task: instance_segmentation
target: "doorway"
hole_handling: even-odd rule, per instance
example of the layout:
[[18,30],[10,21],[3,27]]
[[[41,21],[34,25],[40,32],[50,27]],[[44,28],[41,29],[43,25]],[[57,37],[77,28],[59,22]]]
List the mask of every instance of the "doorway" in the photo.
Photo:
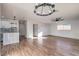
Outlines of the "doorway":
[[33,37],[37,37],[38,35],[38,24],[33,24]]
[[21,39],[26,38],[27,33],[26,35],[27,31],[26,33],[26,21],[24,20],[20,20],[19,23],[19,34],[20,38],[23,38]]

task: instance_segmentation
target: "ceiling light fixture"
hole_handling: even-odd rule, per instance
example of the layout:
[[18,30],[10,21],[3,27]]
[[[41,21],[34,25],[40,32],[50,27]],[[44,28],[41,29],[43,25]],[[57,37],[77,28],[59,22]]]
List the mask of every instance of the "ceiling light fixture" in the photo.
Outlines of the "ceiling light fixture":
[[64,20],[64,18],[60,17],[56,18],[55,20],[51,20],[57,23]]
[[56,13],[55,6],[54,4],[46,3],[41,3],[43,4],[39,4],[35,6],[34,12],[36,15],[43,16],[47,16],[53,14],[55,11]]

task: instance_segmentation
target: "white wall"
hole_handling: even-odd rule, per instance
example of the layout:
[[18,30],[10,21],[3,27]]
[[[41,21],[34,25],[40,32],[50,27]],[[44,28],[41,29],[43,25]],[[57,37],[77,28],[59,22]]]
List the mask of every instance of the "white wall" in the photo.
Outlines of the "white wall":
[[37,21],[29,20],[27,20],[27,38],[33,38],[33,24],[38,24],[38,35],[41,31],[43,34],[42,33],[43,37],[45,35],[49,35],[49,24],[41,23]]
[[5,18],[13,19],[13,18],[15,15],[17,20],[21,20],[25,18],[22,18],[25,17],[26,19],[27,15],[27,12],[25,10],[18,7],[17,8],[17,4],[10,4],[4,3],[2,7],[3,8],[2,11],[3,9],[2,13]]
[[25,37],[29,38],[33,38],[33,23],[31,21],[27,21],[27,36]]
[[[78,27],[79,23],[79,20],[64,20],[63,22],[57,23],[52,23],[50,29],[51,29],[51,33],[50,34],[52,35],[64,37],[74,38],[79,39],[79,25]],[[71,31],[63,31],[57,30],[57,25],[60,24],[62,25],[63,24],[71,25]]]
[[49,35],[50,33],[50,27],[49,29],[50,25],[48,24],[44,24],[46,23],[42,24],[39,24],[38,29],[39,27],[38,32],[40,32],[38,33],[43,32],[43,36]]

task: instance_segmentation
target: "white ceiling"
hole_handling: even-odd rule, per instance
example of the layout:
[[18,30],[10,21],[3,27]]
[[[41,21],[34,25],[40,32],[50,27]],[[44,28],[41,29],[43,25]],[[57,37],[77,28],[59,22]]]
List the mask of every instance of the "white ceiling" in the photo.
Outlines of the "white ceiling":
[[53,20],[54,20],[58,17],[62,17],[66,20],[73,19],[78,19],[79,15],[79,4],[77,3],[56,3],[55,5],[55,9],[58,10],[58,11],[49,16],[37,16],[37,15],[33,13],[34,9],[35,3],[25,3],[27,4],[23,3],[18,4],[20,3],[16,4],[10,4],[8,5],[13,5],[22,10],[23,10],[23,12],[27,14],[27,18],[29,18],[35,20],[33,19],[46,23],[50,23],[52,19]]

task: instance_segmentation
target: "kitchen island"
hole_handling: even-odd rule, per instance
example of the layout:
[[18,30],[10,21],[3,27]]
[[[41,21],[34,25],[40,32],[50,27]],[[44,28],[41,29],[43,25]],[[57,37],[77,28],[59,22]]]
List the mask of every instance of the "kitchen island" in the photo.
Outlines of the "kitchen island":
[[15,43],[19,43],[19,33],[18,32],[16,33],[3,33],[3,45],[11,44]]

